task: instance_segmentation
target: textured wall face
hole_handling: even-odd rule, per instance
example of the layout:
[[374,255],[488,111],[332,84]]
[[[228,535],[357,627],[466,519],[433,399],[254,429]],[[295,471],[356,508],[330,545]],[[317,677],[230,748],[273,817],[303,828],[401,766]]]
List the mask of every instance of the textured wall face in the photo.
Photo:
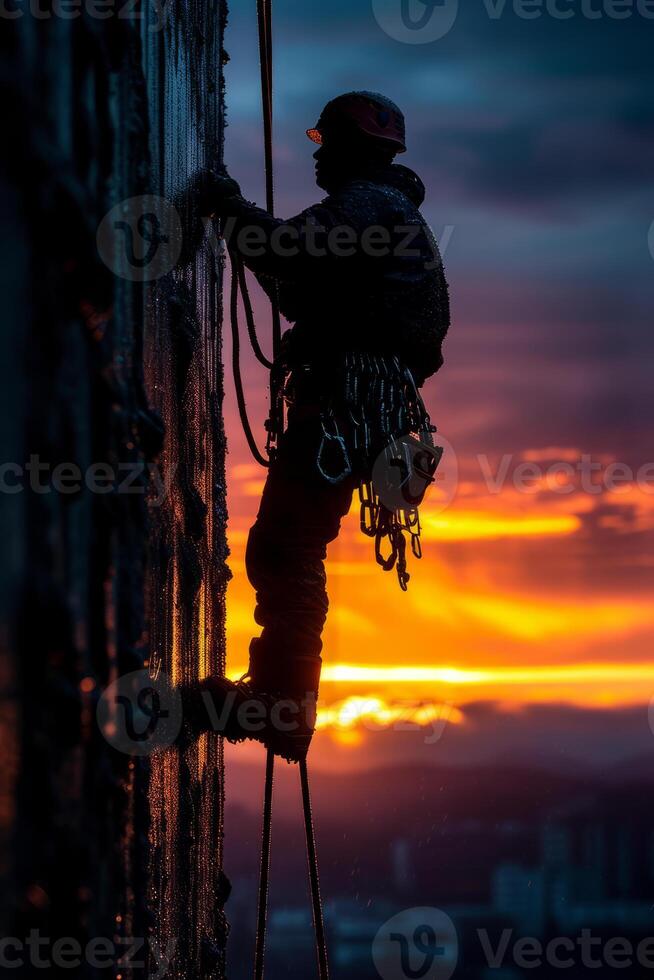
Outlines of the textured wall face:
[[[4,23],[0,46],[6,146],[0,177],[3,240],[2,285],[3,321],[0,336],[0,457],[23,471],[20,491],[0,494],[0,521],[5,559],[0,564],[0,731],[3,755],[0,780],[0,928],[4,936],[28,937],[31,928],[52,939],[156,935],[177,941],[177,976],[221,977],[225,932],[222,910],[222,756],[217,739],[206,740],[186,753],[139,759],[112,749],[95,724],[96,699],[109,682],[150,662],[180,680],[221,669],[224,657],[225,524],[218,268],[209,251],[190,266],[149,284],[112,274],[99,258],[95,235],[103,217],[118,202],[139,194],[171,194],[196,167],[220,159],[222,132],[220,42],[224,12],[221,5],[170,2],[163,30],[145,21],[21,17]],[[36,492],[24,467],[34,453],[48,469],[39,478],[45,486],[58,464],[72,464],[83,476],[93,464],[108,464],[117,475],[126,464],[139,469],[138,493],[92,492],[82,480],[77,490]],[[160,464],[171,477],[171,490],[161,507],[147,505],[148,468],[163,446]],[[86,962],[76,976],[108,975]],[[30,964],[13,975],[34,975]],[[146,975],[141,967],[122,975]]]
[[[192,681],[225,670],[225,593],[227,581],[225,530],[225,451],[222,413],[219,264],[209,243],[188,266],[158,281],[150,296],[146,328],[147,378],[151,400],[165,420],[165,443],[161,459],[163,478],[171,487],[162,506],[152,509],[151,640],[153,670],[167,672],[175,683]],[[162,948],[177,943],[172,975],[179,978],[223,977],[226,928],[222,907],[228,887],[222,873],[222,746],[216,736],[207,736],[184,752],[172,750],[153,758],[151,783],[152,903],[157,939]],[[222,85],[220,61],[224,11],[217,3],[180,3],[165,31],[150,35],[146,42],[148,64],[158,67],[149,81],[151,113],[156,113],[162,141],[152,147],[157,192],[178,202],[189,177],[197,170],[220,162],[222,146]],[[192,201],[179,205],[185,229],[198,222]]]

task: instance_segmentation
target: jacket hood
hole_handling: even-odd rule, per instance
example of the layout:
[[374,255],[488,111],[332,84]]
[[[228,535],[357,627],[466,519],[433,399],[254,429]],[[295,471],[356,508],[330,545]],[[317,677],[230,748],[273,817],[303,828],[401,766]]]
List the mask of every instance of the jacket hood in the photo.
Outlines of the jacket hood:
[[375,182],[382,183],[393,187],[405,194],[418,208],[424,201],[426,192],[424,184],[419,176],[412,170],[404,165],[393,164],[374,175]]
[[353,182],[364,181],[383,186],[391,187],[407,196],[414,206],[420,208],[425,198],[426,192],[425,187],[420,177],[412,170],[405,166],[397,164],[390,164],[373,168],[367,167],[358,172],[352,173],[343,178],[340,183],[336,184],[329,189],[329,194],[336,193]]

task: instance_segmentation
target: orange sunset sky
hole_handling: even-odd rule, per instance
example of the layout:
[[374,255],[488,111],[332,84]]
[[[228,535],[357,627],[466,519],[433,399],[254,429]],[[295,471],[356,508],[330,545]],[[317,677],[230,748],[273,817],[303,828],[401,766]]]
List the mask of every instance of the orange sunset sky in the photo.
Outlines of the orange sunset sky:
[[[393,574],[386,574],[375,564],[370,542],[359,531],[356,501],[339,538],[329,549],[328,579],[331,607],[325,635],[321,725],[326,733],[343,744],[358,744],[363,721],[390,727],[399,716],[423,724],[445,708],[449,723],[464,724],[466,703],[493,700],[507,710],[544,702],[608,708],[644,703],[654,689],[651,592],[638,586],[638,569],[652,568],[647,554],[633,554],[654,520],[654,496],[641,475],[641,487],[614,466],[611,453],[601,454],[584,489],[579,468],[583,446],[522,447],[501,457],[455,449],[467,436],[457,431],[457,418],[444,409],[440,412],[455,430],[448,440],[441,478],[422,508],[424,558],[411,564],[412,577],[407,594],[402,593]],[[228,416],[231,449],[228,467],[232,582],[228,594],[228,670],[237,676],[247,664],[247,644],[256,629],[252,619],[253,593],[245,575],[244,553],[247,531],[255,515],[265,473],[250,460],[232,410]],[[467,368],[455,362],[466,354],[454,328],[448,346],[449,357],[442,374],[428,385],[427,399],[437,420],[444,397],[439,388],[454,389]],[[255,389],[251,403],[262,412],[263,392]]]

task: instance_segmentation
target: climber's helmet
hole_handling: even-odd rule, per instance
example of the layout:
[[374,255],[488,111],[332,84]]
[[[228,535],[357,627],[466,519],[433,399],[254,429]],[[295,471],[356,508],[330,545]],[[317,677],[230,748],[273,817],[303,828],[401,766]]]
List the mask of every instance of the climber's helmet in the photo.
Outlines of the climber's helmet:
[[404,115],[396,104],[381,94],[364,91],[357,91],[343,94],[330,101],[323,110],[315,127],[306,131],[307,135],[313,142],[321,144],[328,139],[337,139],[341,142],[347,141],[348,137],[357,138],[362,136],[376,144],[400,153],[406,151],[405,136],[405,122]]

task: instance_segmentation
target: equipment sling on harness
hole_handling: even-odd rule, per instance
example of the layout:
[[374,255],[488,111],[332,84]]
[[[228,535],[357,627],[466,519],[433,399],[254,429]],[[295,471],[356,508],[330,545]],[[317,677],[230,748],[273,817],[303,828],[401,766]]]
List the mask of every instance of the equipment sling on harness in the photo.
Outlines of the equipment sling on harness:
[[[345,353],[340,364],[333,366],[334,380],[321,412],[323,436],[318,454],[317,467],[324,479],[335,484],[354,474],[359,487],[360,526],[363,533],[375,540],[375,558],[386,572],[395,568],[401,588],[406,591],[409,578],[406,566],[407,535],[415,558],[421,558],[419,507],[440,463],[443,450],[434,444],[435,427],[431,422],[410,370],[393,355],[379,355],[362,352]],[[385,541],[388,553],[383,553]]]

